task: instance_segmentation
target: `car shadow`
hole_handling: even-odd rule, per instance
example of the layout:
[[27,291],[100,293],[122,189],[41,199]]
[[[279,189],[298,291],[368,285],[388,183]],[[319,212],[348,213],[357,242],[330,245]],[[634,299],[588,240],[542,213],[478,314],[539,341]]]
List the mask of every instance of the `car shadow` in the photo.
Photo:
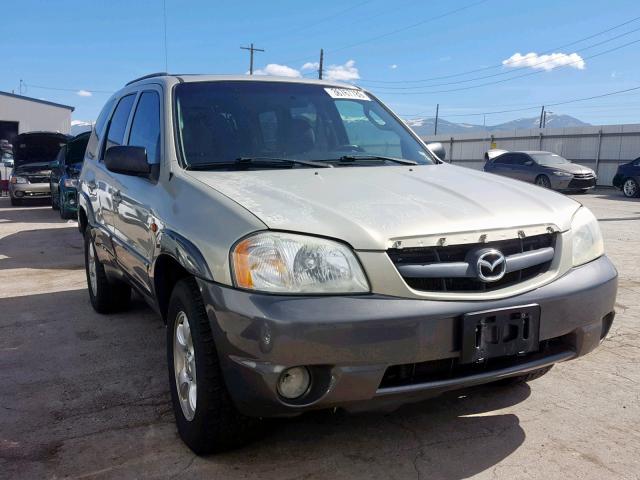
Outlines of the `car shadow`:
[[[49,228],[29,230],[22,230],[4,237],[0,238],[0,270],[23,268],[40,269],[56,269],[75,270],[84,268],[83,245],[83,240],[77,228],[70,227],[68,228]],[[0,211],[0,219],[3,215]]]
[[477,387],[410,405],[391,413],[346,414],[322,411],[309,413],[297,418],[266,422],[269,432],[242,449],[200,458],[187,449],[177,435],[170,403],[166,368],[165,329],[160,319],[136,296],[129,311],[103,316],[92,311],[85,289],[0,299],[0,353],[4,365],[0,381],[13,388],[0,390],[0,403],[10,415],[0,415],[0,429],[3,433],[2,456],[11,459],[9,471],[29,476],[74,476],[106,471],[115,476],[219,475],[223,478],[398,478],[463,479],[488,469],[509,456],[523,444],[526,436],[518,417],[508,409],[527,399],[531,392],[527,384],[514,387]]
[[67,223],[70,221],[61,219],[58,211],[54,211],[51,207],[50,201],[42,199],[30,199],[20,206],[11,206],[9,197],[0,197],[0,222],[4,223],[8,222],[31,223]]

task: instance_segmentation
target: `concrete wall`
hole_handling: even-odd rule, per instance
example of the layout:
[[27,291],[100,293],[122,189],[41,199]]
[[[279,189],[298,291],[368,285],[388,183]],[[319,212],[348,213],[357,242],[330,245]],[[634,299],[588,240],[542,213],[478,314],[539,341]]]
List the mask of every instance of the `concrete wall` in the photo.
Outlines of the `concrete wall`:
[[576,163],[582,164],[597,171],[599,185],[611,185],[613,177],[619,164],[628,162],[640,156],[640,124],[627,124],[623,125],[596,126],[556,129],[532,129],[479,133],[422,136],[426,142],[437,141],[443,143],[447,154],[447,161],[476,169],[482,169],[484,165],[484,153],[492,147],[507,150],[542,150],[554,152]]
[[9,96],[0,95],[0,121],[15,121],[19,122],[19,133],[34,131],[56,131],[62,133],[68,134],[71,127],[71,110],[69,109]]

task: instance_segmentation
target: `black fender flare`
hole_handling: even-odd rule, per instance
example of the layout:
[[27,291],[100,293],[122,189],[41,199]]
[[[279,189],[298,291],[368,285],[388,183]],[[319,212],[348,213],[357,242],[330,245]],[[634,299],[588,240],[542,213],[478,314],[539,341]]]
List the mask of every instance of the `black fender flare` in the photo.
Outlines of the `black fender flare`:
[[161,232],[157,239],[157,251],[152,266],[151,277],[155,279],[155,269],[158,258],[162,255],[167,255],[171,257],[190,274],[196,277],[209,281],[214,281],[211,271],[204,257],[198,248],[189,240],[180,234],[170,229],[166,229]]

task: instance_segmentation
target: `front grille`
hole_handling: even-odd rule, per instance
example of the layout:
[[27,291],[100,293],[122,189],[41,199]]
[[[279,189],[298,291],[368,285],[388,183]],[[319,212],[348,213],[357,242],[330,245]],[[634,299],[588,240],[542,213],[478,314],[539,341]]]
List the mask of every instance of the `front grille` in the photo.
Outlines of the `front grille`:
[[[529,237],[491,242],[460,245],[390,249],[387,252],[394,265],[429,264],[464,262],[470,252],[483,248],[495,248],[507,256],[555,246],[555,234],[548,233]],[[484,282],[475,277],[453,278],[440,277],[420,278],[403,277],[406,283],[412,288],[416,290],[431,292],[473,292],[492,291],[511,286],[534,278],[548,271],[552,261],[549,261],[516,271],[506,273],[502,279],[491,283]]]
[[27,177],[30,183],[34,184],[43,183],[49,183],[50,178],[48,176],[36,175],[27,176]]
[[462,378],[475,374],[489,372],[524,364],[534,360],[565,351],[572,347],[561,337],[540,342],[538,351],[520,355],[491,358],[481,362],[465,364],[460,362],[458,358],[451,358],[424,362],[389,366],[386,371],[379,386],[380,389]]
[[588,188],[593,187],[597,184],[595,178],[591,175],[588,177],[579,177],[575,174],[574,177],[569,184],[569,188]]

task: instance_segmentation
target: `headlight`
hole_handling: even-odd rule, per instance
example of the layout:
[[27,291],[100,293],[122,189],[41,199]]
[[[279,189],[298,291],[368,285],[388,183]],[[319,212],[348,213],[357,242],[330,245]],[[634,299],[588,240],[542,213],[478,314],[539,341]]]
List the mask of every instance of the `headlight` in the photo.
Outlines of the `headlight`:
[[11,183],[14,184],[24,184],[28,183],[28,180],[26,178],[18,176],[12,176],[11,179]]
[[74,178],[66,178],[64,181],[64,187],[69,188],[77,188],[78,182],[78,180]]
[[572,174],[567,172],[559,171],[555,171],[552,173],[556,176],[563,177],[571,177],[574,175]]
[[353,252],[346,246],[337,242],[320,238],[279,232],[261,232],[245,239],[236,244],[231,253],[232,275],[236,286],[247,289],[278,293],[310,293],[314,294],[351,293],[369,292],[369,285],[362,269]]
[[588,262],[597,258],[604,254],[604,247],[602,235],[596,217],[585,207],[581,207],[573,217],[571,229],[572,237],[573,266],[578,266]]

